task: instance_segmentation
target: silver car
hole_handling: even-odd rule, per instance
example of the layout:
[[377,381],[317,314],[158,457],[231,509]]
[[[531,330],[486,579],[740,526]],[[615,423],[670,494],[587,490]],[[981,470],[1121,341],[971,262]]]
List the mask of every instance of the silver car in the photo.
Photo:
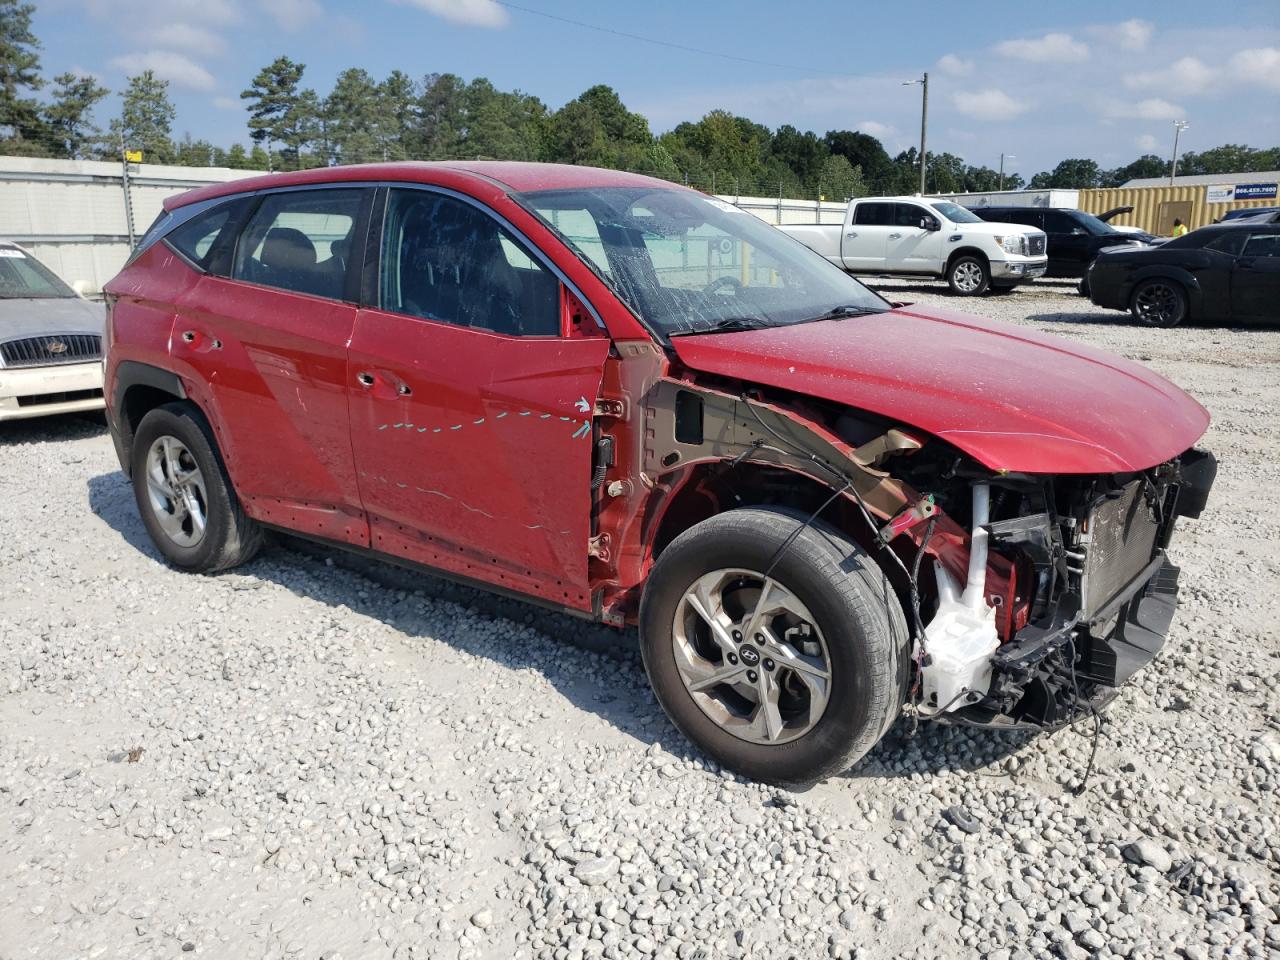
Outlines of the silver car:
[[86,300],[17,244],[0,240],[0,421],[103,409],[102,340],[106,308]]

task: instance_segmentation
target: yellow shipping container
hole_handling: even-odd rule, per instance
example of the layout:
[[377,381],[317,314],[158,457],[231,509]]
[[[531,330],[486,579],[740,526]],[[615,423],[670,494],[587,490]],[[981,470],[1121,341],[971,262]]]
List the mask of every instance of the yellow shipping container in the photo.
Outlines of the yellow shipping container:
[[1113,225],[1134,226],[1158,236],[1169,236],[1172,232],[1174,218],[1180,219],[1191,229],[1210,224],[1232,210],[1251,207],[1280,206],[1278,199],[1238,200],[1222,203],[1206,203],[1208,187],[1204,185],[1083,189],[1079,193],[1079,208],[1095,215],[1122,206],[1132,206],[1134,211],[1112,218]]

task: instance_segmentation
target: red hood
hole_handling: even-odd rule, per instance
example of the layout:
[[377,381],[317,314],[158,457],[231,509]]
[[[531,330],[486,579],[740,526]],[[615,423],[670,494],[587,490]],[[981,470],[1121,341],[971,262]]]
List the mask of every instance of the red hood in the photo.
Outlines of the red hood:
[[1179,388],[1142,366],[1113,355],[1023,327],[986,320],[948,310],[910,306],[882,314],[743,332],[673,338],[674,349],[682,362],[694,370],[744,380],[833,401],[899,421],[947,441],[992,469],[1034,473],[1109,473],[1145,469],[1170,459],[1193,445],[1210,423],[1207,411]]

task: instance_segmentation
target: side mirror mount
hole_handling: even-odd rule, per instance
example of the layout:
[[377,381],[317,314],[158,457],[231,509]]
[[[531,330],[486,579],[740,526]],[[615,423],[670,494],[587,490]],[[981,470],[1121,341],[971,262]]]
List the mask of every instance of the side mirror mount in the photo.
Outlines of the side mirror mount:
[[81,279],[76,279],[70,286],[77,296],[84,298],[85,296],[85,292],[88,288],[88,283]]

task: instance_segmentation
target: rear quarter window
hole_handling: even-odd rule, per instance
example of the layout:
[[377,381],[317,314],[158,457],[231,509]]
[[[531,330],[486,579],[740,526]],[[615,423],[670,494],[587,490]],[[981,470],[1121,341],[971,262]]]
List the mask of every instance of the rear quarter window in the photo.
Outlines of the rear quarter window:
[[165,242],[193,265],[205,272],[226,273],[225,256],[219,255],[229,253],[233,240],[232,233],[238,220],[250,202],[250,198],[235,198],[200,214],[165,235]]

